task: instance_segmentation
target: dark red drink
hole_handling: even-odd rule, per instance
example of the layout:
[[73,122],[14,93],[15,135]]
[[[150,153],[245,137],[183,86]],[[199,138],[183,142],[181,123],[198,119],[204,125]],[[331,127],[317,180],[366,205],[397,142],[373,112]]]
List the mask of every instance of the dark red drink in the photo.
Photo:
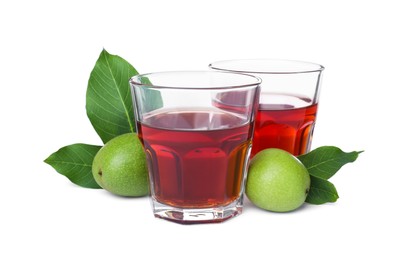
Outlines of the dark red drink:
[[195,109],[191,111],[173,111],[156,114],[145,119],[143,123],[138,123],[138,133],[145,146],[148,158],[152,188],[152,195],[157,202],[181,208],[206,208],[230,204],[239,197],[242,191],[245,170],[250,149],[252,133],[249,125],[244,123],[243,119],[232,114],[215,111],[204,111]]
[[[307,152],[311,144],[312,134],[316,117],[317,108],[317,104],[311,104],[311,99],[295,96],[278,95],[270,97],[274,99],[274,104],[260,104],[256,119],[253,142],[253,146],[251,156],[253,156],[260,151],[267,148],[279,148],[287,151],[295,155],[299,155]],[[281,100],[285,101],[283,104]]]

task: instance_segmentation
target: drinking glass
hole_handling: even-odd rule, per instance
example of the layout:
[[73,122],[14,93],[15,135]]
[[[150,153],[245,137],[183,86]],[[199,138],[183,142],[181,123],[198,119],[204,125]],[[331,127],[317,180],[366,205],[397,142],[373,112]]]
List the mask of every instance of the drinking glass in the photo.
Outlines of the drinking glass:
[[177,71],[173,72],[162,72],[138,75],[130,79],[138,135],[146,152],[150,184],[151,198],[154,216],[183,224],[196,223],[220,222],[242,213],[245,176],[251,148],[254,121],[258,103],[260,79],[251,75],[208,71]]
[[300,61],[269,59],[244,59],[242,60],[229,60],[213,62],[209,66],[212,70],[221,71],[243,73],[257,76],[262,79],[259,107],[256,119],[252,151],[251,156],[266,148],[279,148],[287,151],[295,155],[300,155],[309,152],[311,148],[311,143],[316,120],[322,76],[324,67],[318,64]]

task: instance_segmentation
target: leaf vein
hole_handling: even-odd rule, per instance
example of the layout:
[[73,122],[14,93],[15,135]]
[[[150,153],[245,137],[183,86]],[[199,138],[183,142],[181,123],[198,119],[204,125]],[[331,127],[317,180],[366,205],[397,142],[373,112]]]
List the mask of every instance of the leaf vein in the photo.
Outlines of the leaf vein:
[[113,76],[112,68],[110,66],[109,62],[107,58],[107,55],[104,55],[106,62],[107,65],[111,73],[112,79],[116,87],[116,89],[121,100],[121,102],[125,110],[124,112],[125,112],[128,122],[130,128],[130,132],[134,132],[132,122],[130,120],[130,116],[128,111],[127,111],[125,103],[123,99],[122,98],[121,94],[119,90],[119,86],[118,86],[114,77]]

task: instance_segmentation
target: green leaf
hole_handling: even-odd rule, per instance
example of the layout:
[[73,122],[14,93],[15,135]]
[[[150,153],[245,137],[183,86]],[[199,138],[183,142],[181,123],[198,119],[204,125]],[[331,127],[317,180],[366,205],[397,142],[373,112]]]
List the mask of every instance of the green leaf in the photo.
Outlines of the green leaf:
[[336,202],[339,197],[336,189],[332,183],[328,181],[314,176],[310,176],[311,178],[311,184],[309,192],[307,196],[306,201],[307,203],[319,205],[322,204],[329,202]]
[[332,146],[322,146],[306,154],[298,156],[298,158],[306,167],[310,174],[310,175],[327,180],[333,176],[342,166],[348,163],[353,162],[358,158],[358,155],[362,152],[356,152],[356,151],[348,153],[343,152],[342,150],[336,147]]
[[109,53],[103,49],[91,73],[89,78],[86,96],[86,106],[87,114],[94,128],[104,143],[119,135],[130,132],[135,132],[135,125],[133,107],[129,83],[129,79],[133,76],[138,74],[134,67],[121,57]]
[[86,144],[82,144],[78,143],[63,147],[54,153],[49,156],[44,162],[52,166],[56,171],[65,176],[73,183],[86,188],[94,188],[96,189],[101,188],[96,182],[92,174],[92,166],[93,160],[97,152],[100,150],[101,146],[98,146]]

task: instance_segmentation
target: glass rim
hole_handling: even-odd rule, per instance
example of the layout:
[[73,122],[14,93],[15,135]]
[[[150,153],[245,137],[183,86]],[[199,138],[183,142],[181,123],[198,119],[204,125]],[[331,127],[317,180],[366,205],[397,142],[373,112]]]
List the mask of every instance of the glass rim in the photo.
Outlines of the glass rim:
[[[175,89],[198,90],[216,90],[235,89],[239,89],[256,86],[260,85],[262,81],[259,77],[253,75],[242,73],[226,71],[190,70],[183,70],[181,71],[164,71],[141,74],[139,74],[131,77],[129,81],[130,84],[136,86],[145,86],[156,89]],[[195,83],[190,86],[187,84],[153,84],[149,81],[148,77],[167,76],[168,74],[177,76],[178,74],[182,74],[182,77],[189,74],[194,75],[198,74],[199,75],[203,74],[206,75],[219,75],[225,77],[228,75],[228,81],[230,78],[230,76],[240,78],[249,79],[250,82],[246,83],[230,84],[229,83],[223,84],[207,86],[206,82],[205,85]],[[142,79],[146,77],[149,83],[138,82],[138,79]]]
[[[321,72],[326,68],[319,64],[311,62],[296,60],[281,59],[263,58],[259,58],[257,59],[242,59],[222,60],[213,62],[209,64],[209,68],[219,71],[242,73],[269,74],[295,74],[308,73]],[[278,69],[276,69],[278,65]]]

